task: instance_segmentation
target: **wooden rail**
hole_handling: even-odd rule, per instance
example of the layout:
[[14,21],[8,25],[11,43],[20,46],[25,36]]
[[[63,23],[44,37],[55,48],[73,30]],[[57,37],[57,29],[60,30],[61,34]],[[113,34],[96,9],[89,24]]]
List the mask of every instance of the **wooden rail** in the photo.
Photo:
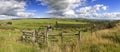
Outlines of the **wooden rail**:
[[54,36],[58,36],[61,37],[61,43],[63,43],[65,41],[63,40],[65,36],[77,36],[78,37],[78,41],[80,41],[81,37],[80,31],[77,32],[79,33],[73,34],[69,34],[59,33],[58,35],[54,34],[49,34],[47,30],[45,33],[41,33],[36,30],[34,31],[22,31],[22,35],[23,33],[22,38],[23,41],[28,41],[29,39],[31,43],[32,42],[33,45],[34,43],[34,42],[38,41],[36,42],[40,41],[41,43],[41,39],[40,39],[42,36],[44,41],[42,42],[48,43],[48,37]]

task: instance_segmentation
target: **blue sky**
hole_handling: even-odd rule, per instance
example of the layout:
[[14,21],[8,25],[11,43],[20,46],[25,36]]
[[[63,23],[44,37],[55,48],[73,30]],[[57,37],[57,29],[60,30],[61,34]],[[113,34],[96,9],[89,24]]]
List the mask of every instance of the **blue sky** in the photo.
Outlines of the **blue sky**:
[[[109,8],[105,11],[100,11],[104,13],[105,12],[120,12],[120,5],[119,7],[120,3],[120,0],[97,0],[92,2],[91,0],[87,0],[85,4],[84,5],[79,7],[80,9],[80,7],[93,6],[97,4],[102,4],[108,7]],[[36,10],[35,14],[38,16],[42,17],[46,17],[47,16],[46,12],[51,9],[47,6],[40,5],[40,2],[38,2],[34,0],[30,3],[32,4],[28,4],[26,7],[27,10]]]
[[96,0],[93,4],[93,5],[98,4],[102,4],[108,6],[108,12],[120,12],[120,6],[119,6],[120,4],[120,0]]
[[32,18],[30,17],[34,18],[38,18],[51,17],[56,17],[71,18],[87,18],[102,19],[120,19],[120,0],[0,0],[0,11],[1,9],[0,16],[1,18],[0,19],[4,19],[17,18]]
[[[37,15],[35,16],[41,17],[45,17],[46,15],[46,11],[48,11],[50,9],[46,6],[40,5],[40,2],[38,2],[34,0],[32,0],[30,4],[28,3],[27,2],[26,10],[33,12]],[[34,11],[31,11],[32,10]]]

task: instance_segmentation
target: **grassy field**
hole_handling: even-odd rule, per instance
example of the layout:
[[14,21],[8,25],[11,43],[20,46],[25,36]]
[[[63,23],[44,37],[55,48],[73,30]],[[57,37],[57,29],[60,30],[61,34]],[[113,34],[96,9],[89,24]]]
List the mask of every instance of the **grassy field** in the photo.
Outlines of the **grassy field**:
[[[9,20],[1,21],[0,23],[2,24],[9,22],[10,22],[14,23],[10,26],[6,26],[9,28],[9,27],[12,28],[25,29],[25,28],[32,29],[33,29],[46,26],[49,25],[53,26],[56,25],[56,21],[58,21],[58,23],[65,24],[86,24],[86,22],[77,22],[73,20],[65,20],[67,21],[63,20],[51,19],[25,19],[23,20]],[[3,24],[3,28],[5,27]]]
[[[67,41],[62,45],[60,44],[59,39],[61,38],[57,37],[50,37],[50,39],[58,39],[58,42],[55,43],[50,40],[51,42],[49,43],[49,47],[45,49],[43,49],[39,48],[38,44],[35,43],[34,47],[31,43],[28,43],[20,41],[20,37],[22,36],[21,30],[34,30],[40,28],[43,30],[44,30],[45,26],[50,25],[54,27],[55,27],[56,23],[56,21],[60,24],[74,24],[72,25],[77,24],[90,24],[90,22],[88,21],[85,22],[76,20],[66,19],[25,19],[21,20],[4,20],[0,21],[0,48],[0,52],[69,52],[73,51],[69,49],[73,48],[70,46],[75,43],[74,52],[119,52],[120,50],[120,35],[119,31],[120,31],[119,23],[117,23],[115,27],[107,29],[106,27],[106,29],[98,30],[93,32],[91,36],[91,34],[90,31],[81,31],[82,37],[80,43],[81,44],[76,43],[76,41],[77,37],[72,36],[70,37],[66,37],[65,36],[64,41]],[[56,34],[62,32],[66,33],[70,33],[73,34],[79,32],[77,31],[82,29],[80,28],[73,28],[75,27],[67,28],[66,26],[66,29],[60,28],[56,28],[51,32],[49,33],[53,33]],[[61,47],[62,48],[69,50],[71,51],[61,51]],[[12,25],[8,24],[8,22],[12,22]],[[49,51],[46,51],[47,50]]]

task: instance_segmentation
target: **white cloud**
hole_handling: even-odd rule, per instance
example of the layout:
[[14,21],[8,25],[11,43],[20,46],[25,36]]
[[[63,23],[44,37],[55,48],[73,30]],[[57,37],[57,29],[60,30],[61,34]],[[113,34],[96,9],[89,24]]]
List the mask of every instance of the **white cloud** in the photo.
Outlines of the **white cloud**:
[[103,6],[102,8],[103,10],[107,10],[107,6]]
[[76,13],[79,14],[87,14],[96,13],[97,11],[106,10],[107,10],[107,6],[101,5],[97,5],[93,6],[90,6],[81,8],[78,10],[76,10]]
[[91,2],[97,1],[95,0],[91,0]]
[[34,13],[26,12],[25,8],[26,4],[26,3],[20,0],[0,0],[0,18],[5,17],[7,18],[11,16],[12,17],[31,17],[29,16],[34,15]]
[[97,4],[97,5],[85,7],[81,8],[78,10],[76,10],[76,15],[77,13],[78,17],[86,18],[95,19],[110,19],[111,18],[112,19],[117,18],[117,20],[120,16],[120,12],[116,12],[108,13],[98,13],[98,12],[103,10],[107,10],[107,6]]
[[[50,9],[50,11],[47,11],[47,14],[49,14],[53,16],[57,16],[61,17],[59,16],[66,17],[70,17],[83,18],[98,19],[120,19],[120,12],[116,12],[106,13],[102,13],[109,8],[108,7],[108,6],[103,5],[101,4],[97,4],[93,6],[88,6],[75,10],[75,8],[76,8],[83,5],[84,3],[85,5],[86,0],[37,0],[43,2],[41,4],[49,7]],[[97,1],[95,0],[91,0],[91,2]]]
[[81,8],[78,10],[76,10],[76,13],[78,16],[79,17],[93,19],[116,19],[114,20],[119,19],[120,19],[120,12],[116,12],[106,13],[98,13],[98,12],[103,10],[107,10],[107,6],[102,5],[98,5],[97,3],[97,5],[85,7]]
[[111,13],[95,13],[89,14],[91,13],[87,14],[79,14],[78,16],[82,18],[97,19],[116,19],[114,20],[120,19],[120,12],[113,12]]
[[108,13],[96,14],[98,13],[94,14],[92,15],[98,18],[119,18],[120,16],[120,12],[111,12],[113,13]]
[[47,13],[49,14],[57,16],[70,16],[75,14],[73,13],[75,13],[73,9],[77,7],[78,7],[83,4],[86,0],[38,0],[42,2],[42,5],[45,5],[49,7],[50,8],[52,9]]

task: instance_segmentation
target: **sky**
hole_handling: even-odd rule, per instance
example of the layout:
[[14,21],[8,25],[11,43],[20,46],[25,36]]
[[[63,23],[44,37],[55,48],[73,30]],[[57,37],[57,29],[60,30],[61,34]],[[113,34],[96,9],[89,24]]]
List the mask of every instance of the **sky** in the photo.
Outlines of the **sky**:
[[0,19],[5,19],[20,18],[47,18],[45,17],[49,18],[47,17],[51,18],[55,17],[64,18],[81,18],[96,19],[120,19],[120,0],[0,0]]

